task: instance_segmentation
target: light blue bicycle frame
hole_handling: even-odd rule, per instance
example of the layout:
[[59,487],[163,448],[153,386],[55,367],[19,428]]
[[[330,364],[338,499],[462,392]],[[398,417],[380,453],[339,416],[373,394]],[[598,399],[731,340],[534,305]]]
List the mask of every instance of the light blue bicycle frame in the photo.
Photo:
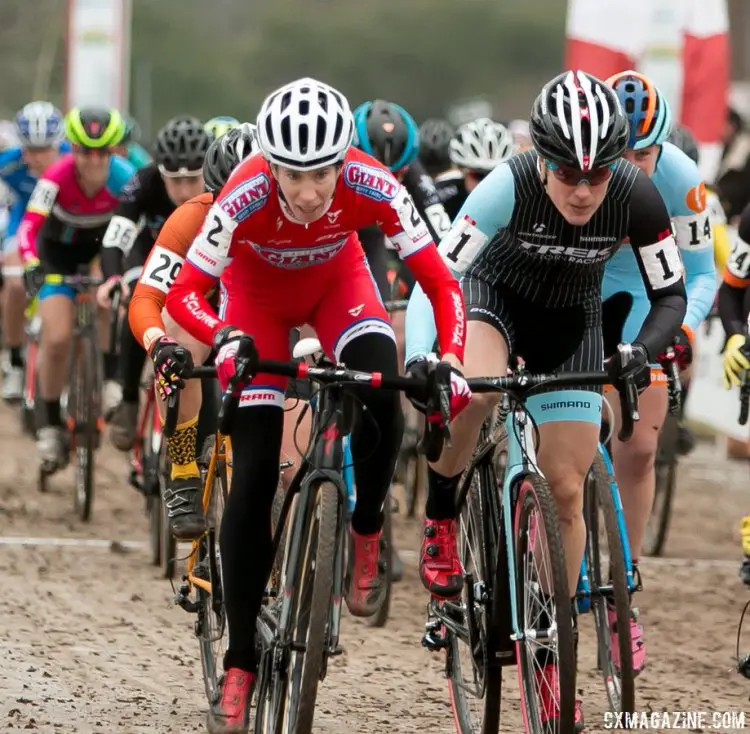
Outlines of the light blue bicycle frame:
[[[614,469],[608,451],[603,444],[599,443],[598,448],[608,475],[610,489],[614,504],[620,541],[623,552],[628,588],[631,593],[636,590],[636,583],[634,578],[631,552],[629,544],[620,494],[614,474]],[[591,590],[587,565],[584,555],[576,592],[578,613],[584,613],[590,611],[591,605]]]
[[[524,405],[513,407],[506,418],[505,425],[507,440],[507,463],[503,485],[502,498],[502,520],[505,532],[508,569],[508,578],[512,580],[516,579],[516,570],[512,511],[520,484],[524,477],[530,474],[542,474],[536,464],[533,435],[533,424],[526,412]],[[610,487],[614,502],[620,539],[622,545],[626,570],[628,587],[631,592],[636,589],[632,566],[632,560],[620,495],[614,476],[614,470],[606,448],[600,443],[598,449],[603,459],[610,481]],[[589,611],[591,602],[591,591],[586,560],[584,556],[579,577],[577,592],[579,612]],[[516,583],[509,583],[511,606],[511,618],[514,641],[524,639],[525,633],[520,628],[517,607]]]

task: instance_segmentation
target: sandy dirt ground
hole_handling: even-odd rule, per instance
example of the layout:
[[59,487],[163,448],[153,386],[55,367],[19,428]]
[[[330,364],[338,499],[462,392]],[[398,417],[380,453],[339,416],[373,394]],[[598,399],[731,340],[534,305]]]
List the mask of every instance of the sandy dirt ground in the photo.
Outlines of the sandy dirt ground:
[[[72,516],[72,470],[54,477],[48,495],[37,492],[33,443],[19,436],[16,414],[0,406],[0,565],[4,581],[0,606],[0,730],[87,734],[186,733],[204,731],[206,704],[191,616],[173,605],[171,587],[149,563],[143,500],[126,482],[126,459],[106,445],[98,455],[96,502],[91,523],[85,526]],[[645,589],[637,598],[646,632],[649,663],[636,685],[639,711],[695,710],[744,713],[750,731],[750,683],[735,672],[733,660],[737,623],[748,593],[738,580],[739,520],[750,504],[750,466],[724,461],[722,448],[703,443],[681,466],[674,519],[665,557],[642,562]],[[391,620],[385,630],[374,630],[345,614],[342,639],[345,654],[334,660],[319,693],[316,732],[342,734],[359,731],[381,734],[447,733],[454,730],[441,657],[420,647],[427,598],[416,576],[417,524],[397,517],[395,533],[406,563],[405,579],[396,588]],[[593,620],[583,617],[579,685],[589,732],[606,731],[604,690],[593,668]],[[502,732],[520,731],[515,670],[506,668]],[[91,540],[89,544],[53,545],[53,539]],[[692,728],[692,731],[743,731],[741,727]],[[742,647],[750,653],[750,625]]]

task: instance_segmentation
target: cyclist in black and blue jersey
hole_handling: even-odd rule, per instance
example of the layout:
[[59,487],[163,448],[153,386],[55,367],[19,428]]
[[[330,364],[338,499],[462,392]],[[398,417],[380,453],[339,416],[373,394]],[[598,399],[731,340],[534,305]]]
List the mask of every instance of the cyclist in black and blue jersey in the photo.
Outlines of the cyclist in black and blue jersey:
[[419,159],[423,164],[428,174],[432,177],[440,199],[451,221],[455,218],[467,195],[464,175],[454,164],[451,158],[451,144],[456,131],[448,121],[438,118],[426,120],[419,128],[420,141],[419,150]]
[[[418,158],[420,142],[418,126],[410,114],[401,105],[381,100],[363,103],[354,110],[355,132],[354,145],[375,158],[389,168],[403,185],[413,200],[419,213],[427,224],[434,241],[438,242],[450,227],[450,220],[441,201],[433,181]],[[405,295],[410,294],[415,279],[394,252],[393,263],[388,261],[387,250],[392,251],[379,228],[374,226],[359,231],[359,236],[374,278],[383,300],[391,299],[392,289],[388,274],[392,266],[397,270],[399,279],[405,284]]]
[[[534,104],[529,128],[536,149],[514,156],[494,169],[472,192],[439,249],[456,276],[461,278],[467,317],[465,364],[454,363],[452,411],[455,415],[466,402],[467,385],[462,376],[505,375],[510,355],[522,356],[530,372],[601,370],[605,367],[601,323],[601,285],[605,264],[628,238],[652,308],[632,342],[632,358],[624,365],[612,359],[606,365],[615,386],[621,385],[623,374],[631,375],[642,390],[650,383],[649,363],[664,350],[680,326],[686,311],[686,295],[680,256],[664,201],[649,176],[622,158],[628,139],[628,121],[614,92],[601,81],[582,71],[567,71],[546,84]],[[528,399],[527,406],[540,431],[538,462],[555,498],[564,548],[570,596],[574,597],[587,535],[583,515],[583,484],[598,447],[602,400],[600,388],[583,387],[539,394]],[[428,471],[428,494],[420,570],[423,585],[438,597],[452,597],[462,592],[462,570],[456,542],[455,497],[459,479],[475,447],[479,430],[495,401],[486,395],[473,396],[452,427],[452,445]],[[418,286],[408,306],[406,329],[407,373],[424,375],[426,355],[433,350],[435,331],[430,307]],[[537,677],[542,695],[542,722],[559,719],[557,667],[541,652]],[[576,730],[584,726],[579,703],[576,707]]]

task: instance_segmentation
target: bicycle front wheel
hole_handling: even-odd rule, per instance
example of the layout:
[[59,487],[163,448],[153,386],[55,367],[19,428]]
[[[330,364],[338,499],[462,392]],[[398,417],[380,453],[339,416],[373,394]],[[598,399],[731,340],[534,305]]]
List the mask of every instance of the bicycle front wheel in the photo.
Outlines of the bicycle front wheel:
[[520,480],[514,515],[514,534],[517,606],[521,638],[516,642],[521,705],[526,731],[535,734],[574,732],[576,663],[571,595],[568,588],[565,559],[556,506],[546,482],[540,475],[530,474]]
[[655,465],[655,495],[644,538],[643,549],[644,554],[650,556],[660,556],[664,549],[668,533],[676,481],[678,458],[679,424],[677,418],[668,413],[660,434]]
[[376,613],[366,619],[369,627],[381,628],[386,625],[390,611],[392,592],[392,570],[393,536],[392,517],[395,510],[390,490],[384,504],[384,521],[380,543],[380,555],[379,560],[381,577],[386,586],[386,591],[382,602]]
[[283,730],[284,734],[310,734],[312,730],[318,684],[322,676],[327,649],[326,630],[330,614],[339,519],[340,494],[335,485],[330,482],[322,482],[312,490],[311,504],[304,508],[298,505],[298,512],[308,511],[300,557],[300,567],[295,575],[296,581],[293,598],[293,612],[290,626],[291,652],[289,659],[287,696]]
[[92,335],[82,334],[74,348],[78,350],[74,358],[71,386],[73,410],[69,412],[69,428],[73,430],[72,443],[75,451],[76,473],[74,500],[75,511],[82,521],[90,521],[94,490],[94,457],[97,441],[100,391],[99,368],[99,355]]
[[[598,452],[587,483],[585,505],[587,532],[586,560],[591,588],[591,601],[597,635],[598,667],[602,674],[611,711],[633,712],[635,704],[635,691],[630,624],[630,600],[622,541],[619,530],[613,494],[612,481],[601,456]],[[618,645],[614,650],[612,644],[611,623],[616,624]]]
[[[198,577],[211,583],[211,592],[196,586],[198,605],[195,633],[199,640],[204,687],[210,705],[219,694],[219,681],[223,668],[223,659],[227,644],[227,626],[223,599],[221,571],[221,557],[218,539],[221,521],[228,494],[228,488],[223,467],[217,459],[214,473],[210,499],[206,514],[207,532],[198,540],[197,557],[193,572]],[[208,437],[205,442],[202,457],[202,477],[210,459],[210,452],[214,449],[213,437]],[[165,530],[166,536],[172,537],[168,524]]]
[[502,684],[502,668],[497,661],[497,646],[500,640],[497,625],[505,599],[498,598],[498,590],[494,585],[497,561],[502,557],[499,546],[500,530],[496,525],[499,518],[499,495],[494,471],[490,462],[476,468],[459,517],[458,545],[466,580],[463,593],[463,617],[465,636],[450,633],[446,664],[450,697],[457,729],[463,734],[498,734],[500,722]]

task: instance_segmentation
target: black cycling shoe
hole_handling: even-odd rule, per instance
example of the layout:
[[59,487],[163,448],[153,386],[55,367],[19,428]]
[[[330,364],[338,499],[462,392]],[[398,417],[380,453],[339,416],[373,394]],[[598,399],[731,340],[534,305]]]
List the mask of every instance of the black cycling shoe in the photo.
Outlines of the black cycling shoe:
[[202,505],[202,486],[200,477],[181,478],[170,479],[162,498],[167,511],[172,535],[179,540],[193,540],[198,538],[207,530]]
[[677,450],[680,456],[686,456],[694,450],[695,444],[695,438],[690,428],[686,425],[680,424],[678,428],[678,435]]

